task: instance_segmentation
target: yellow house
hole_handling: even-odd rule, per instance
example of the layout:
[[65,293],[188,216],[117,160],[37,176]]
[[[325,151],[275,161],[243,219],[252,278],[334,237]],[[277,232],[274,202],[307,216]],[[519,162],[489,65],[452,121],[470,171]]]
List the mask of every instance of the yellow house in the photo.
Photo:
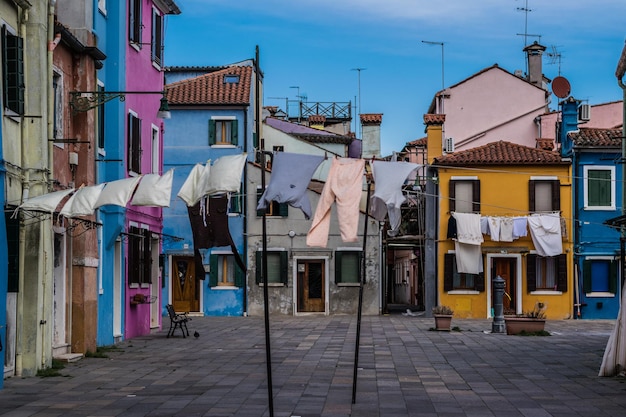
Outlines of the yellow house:
[[442,152],[442,131],[445,115],[428,114],[423,117],[427,128],[428,161],[435,173],[432,180],[438,183],[439,204],[436,252],[438,304],[451,306],[458,318],[487,318],[493,316],[493,281],[499,276],[505,280],[505,295],[503,299],[505,314],[518,314],[534,309],[539,302],[546,306],[545,312],[548,319],[572,318],[575,286],[573,272],[572,205],[571,163],[557,152],[544,148],[551,148],[551,141],[538,140],[539,147],[533,148],[505,141],[492,142],[475,148],[457,152]]

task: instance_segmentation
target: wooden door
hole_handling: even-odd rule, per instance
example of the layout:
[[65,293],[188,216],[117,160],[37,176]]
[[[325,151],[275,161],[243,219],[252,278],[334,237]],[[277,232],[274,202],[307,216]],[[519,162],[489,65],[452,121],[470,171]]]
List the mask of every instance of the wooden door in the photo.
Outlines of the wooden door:
[[505,293],[503,297],[503,306],[505,314],[508,313],[515,313],[516,305],[515,280],[516,282],[515,271],[515,259],[511,258],[493,258],[493,271],[492,278],[499,276],[505,281],[505,285],[504,289]]
[[299,260],[297,265],[298,285],[298,312],[325,312],[325,260]]
[[195,312],[199,311],[199,290],[197,280],[194,271],[194,257],[174,256],[172,259],[172,304],[176,312]]

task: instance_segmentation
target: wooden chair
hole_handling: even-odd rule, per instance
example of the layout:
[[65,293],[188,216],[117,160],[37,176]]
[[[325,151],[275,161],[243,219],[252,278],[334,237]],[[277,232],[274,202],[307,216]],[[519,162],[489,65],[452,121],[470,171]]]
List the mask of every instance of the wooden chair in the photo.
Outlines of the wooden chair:
[[187,322],[192,320],[187,315],[187,313],[177,314],[171,304],[168,304],[166,307],[170,320],[170,327],[167,334],[167,337],[173,336],[176,328],[180,328],[184,338],[190,334],[187,327]]

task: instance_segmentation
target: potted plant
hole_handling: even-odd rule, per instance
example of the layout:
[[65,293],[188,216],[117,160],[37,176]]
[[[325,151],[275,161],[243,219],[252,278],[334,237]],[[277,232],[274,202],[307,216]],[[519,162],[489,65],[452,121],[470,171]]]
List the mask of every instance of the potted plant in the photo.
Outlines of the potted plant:
[[528,334],[536,334],[544,332],[545,326],[546,316],[545,312],[546,308],[546,304],[542,302],[537,302],[533,310],[527,311],[517,315],[504,317],[506,330],[507,335],[515,335],[523,333]]
[[433,307],[432,312],[435,321],[435,330],[446,331],[450,331],[451,327],[451,320],[453,316],[454,312],[449,306],[444,305],[440,305]]

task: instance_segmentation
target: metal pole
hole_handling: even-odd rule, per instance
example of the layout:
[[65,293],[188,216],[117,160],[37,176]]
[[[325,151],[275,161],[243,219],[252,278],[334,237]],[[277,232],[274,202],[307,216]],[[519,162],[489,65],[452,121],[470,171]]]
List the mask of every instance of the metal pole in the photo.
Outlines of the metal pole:
[[356,400],[357,374],[360,343],[360,333],[362,312],[363,294],[363,288],[366,276],[365,259],[367,240],[368,222],[371,187],[371,181],[368,177],[367,182],[367,193],[365,217],[364,229],[363,246],[360,262],[361,269],[360,274],[359,296],[358,303],[357,328],[355,346],[355,353],[353,373],[352,404],[355,404]]
[[505,324],[503,312],[503,300],[505,284],[505,280],[499,275],[493,280],[494,296],[493,302],[494,312],[494,316],[492,326],[492,333],[505,333]]

